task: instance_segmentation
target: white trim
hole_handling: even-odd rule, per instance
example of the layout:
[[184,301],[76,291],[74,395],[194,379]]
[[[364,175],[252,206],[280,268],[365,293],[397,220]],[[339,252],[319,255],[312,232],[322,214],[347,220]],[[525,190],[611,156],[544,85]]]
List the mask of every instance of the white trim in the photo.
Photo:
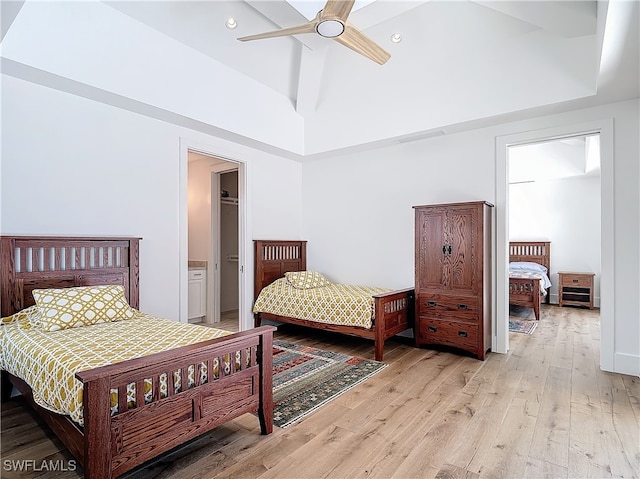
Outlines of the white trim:
[[496,288],[496,327],[492,340],[492,351],[504,353],[509,349],[508,334],[508,167],[508,147],[535,142],[600,132],[601,166],[601,270],[600,290],[601,306],[600,312],[601,320],[601,334],[600,365],[603,370],[613,371],[615,362],[614,307],[614,178],[614,140],[613,119],[609,118],[584,123],[534,130],[496,137],[496,285],[503,285]]
[[615,353],[615,372],[617,373],[630,375],[640,377],[640,356],[621,353]]
[[208,267],[208,278],[211,278],[211,284],[208,290],[214,294],[207,294],[208,302],[208,319],[210,323],[220,323],[220,273],[221,269],[220,256],[220,247],[219,242],[214,239],[220,237],[220,205],[219,201],[213,202],[214,199],[220,198],[220,172],[216,171],[211,171],[210,176],[211,186],[210,190],[211,194],[211,230],[210,234],[211,240],[211,258],[214,260],[209,262]]
[[239,326],[240,330],[250,329],[253,325],[251,317],[246,315],[250,312],[252,297],[248,293],[251,289],[247,278],[251,278],[251,272],[244,266],[247,262],[248,254],[246,239],[251,234],[247,222],[250,215],[247,210],[249,190],[246,185],[248,180],[247,163],[241,160],[226,157],[215,153],[215,146],[190,139],[180,137],[179,196],[179,271],[180,284],[179,291],[179,321],[188,322],[187,288],[188,282],[188,168],[188,151],[197,152],[236,164],[238,172],[238,204],[239,266],[241,270],[239,288]]
[[178,236],[179,244],[179,316],[178,321],[188,323],[188,221],[188,158],[189,142],[180,137],[179,172],[179,216],[178,220],[179,228]]
[[239,330],[242,331],[254,328],[254,323],[252,314],[253,292],[253,268],[247,268],[252,250],[247,229],[249,214],[247,205],[249,204],[249,189],[247,185],[248,171],[248,165],[244,163],[238,169],[238,239],[239,243],[238,247],[239,257],[239,289],[240,293],[239,304]]

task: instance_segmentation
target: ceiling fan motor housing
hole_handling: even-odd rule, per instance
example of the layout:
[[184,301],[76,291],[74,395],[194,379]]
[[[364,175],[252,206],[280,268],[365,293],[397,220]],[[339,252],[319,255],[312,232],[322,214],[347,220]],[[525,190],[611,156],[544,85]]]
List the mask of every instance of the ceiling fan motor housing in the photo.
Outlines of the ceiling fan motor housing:
[[334,38],[341,35],[345,29],[344,23],[338,20],[332,19],[324,20],[317,23],[316,28],[316,32],[320,35],[327,38]]

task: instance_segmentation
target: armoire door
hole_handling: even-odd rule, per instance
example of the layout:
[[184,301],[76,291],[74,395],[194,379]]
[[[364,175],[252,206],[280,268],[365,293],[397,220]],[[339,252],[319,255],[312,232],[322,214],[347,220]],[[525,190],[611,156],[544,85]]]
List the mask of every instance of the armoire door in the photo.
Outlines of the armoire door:
[[448,270],[447,287],[451,292],[477,294],[478,288],[478,277],[477,265],[479,260],[477,248],[480,222],[482,215],[478,207],[461,207],[453,208],[447,213],[446,238],[446,262]]
[[445,267],[446,257],[445,242],[446,212],[443,208],[418,210],[418,219],[416,223],[416,241],[418,257],[415,264],[416,286],[419,290],[417,292],[428,290],[441,290],[446,288],[448,279],[447,268]]

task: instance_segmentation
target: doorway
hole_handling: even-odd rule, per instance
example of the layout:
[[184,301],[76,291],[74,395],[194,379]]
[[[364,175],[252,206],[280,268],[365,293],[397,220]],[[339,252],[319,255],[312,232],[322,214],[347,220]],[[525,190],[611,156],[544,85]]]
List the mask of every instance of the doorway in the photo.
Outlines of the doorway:
[[574,136],[508,147],[509,200],[508,205],[509,241],[550,241],[551,270],[547,272],[552,284],[549,294],[550,304],[559,304],[558,272],[563,271],[595,273],[595,307],[599,306],[600,300],[601,202],[599,134]]
[[613,119],[604,119],[591,122],[529,131],[496,137],[496,253],[495,272],[496,284],[504,286],[496,289],[496,317],[492,342],[492,350],[505,353],[509,350],[508,327],[508,263],[509,217],[508,155],[509,147],[584,135],[599,134],[601,166],[600,183],[600,202],[601,220],[600,251],[601,274],[600,289],[601,339],[600,366],[603,370],[613,371],[615,353],[614,346],[614,324],[613,283],[614,254],[613,221],[614,212],[613,193]]
[[[242,247],[245,228],[245,167],[244,163],[217,156],[201,147],[195,148],[191,145],[183,145],[181,156],[181,196],[184,200],[181,209],[181,268],[180,321],[204,324],[221,328],[221,318],[233,317],[233,324],[225,323],[228,330],[237,331],[242,329],[241,319],[246,289],[243,264],[246,253]],[[193,308],[189,303],[200,296],[193,294],[192,278],[195,268],[203,268],[206,284],[205,309]]]

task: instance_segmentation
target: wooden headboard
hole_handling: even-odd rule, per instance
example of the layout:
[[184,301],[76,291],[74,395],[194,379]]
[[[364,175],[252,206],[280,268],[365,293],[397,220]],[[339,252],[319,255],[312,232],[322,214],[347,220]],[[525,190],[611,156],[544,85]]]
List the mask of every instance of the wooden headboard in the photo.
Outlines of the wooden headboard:
[[129,304],[134,308],[139,309],[139,238],[125,237],[90,237],[0,236],[0,287],[1,315],[5,317],[34,304],[32,293],[33,289],[42,288],[58,288],[107,284],[123,284]]
[[550,263],[550,242],[509,242],[509,262],[534,262],[542,265],[546,267],[548,272],[549,277],[551,272]]
[[254,299],[256,299],[263,288],[279,278],[283,277],[285,272],[292,271],[301,271],[306,270],[306,241],[286,241],[264,240],[254,240],[255,251],[254,252]]

